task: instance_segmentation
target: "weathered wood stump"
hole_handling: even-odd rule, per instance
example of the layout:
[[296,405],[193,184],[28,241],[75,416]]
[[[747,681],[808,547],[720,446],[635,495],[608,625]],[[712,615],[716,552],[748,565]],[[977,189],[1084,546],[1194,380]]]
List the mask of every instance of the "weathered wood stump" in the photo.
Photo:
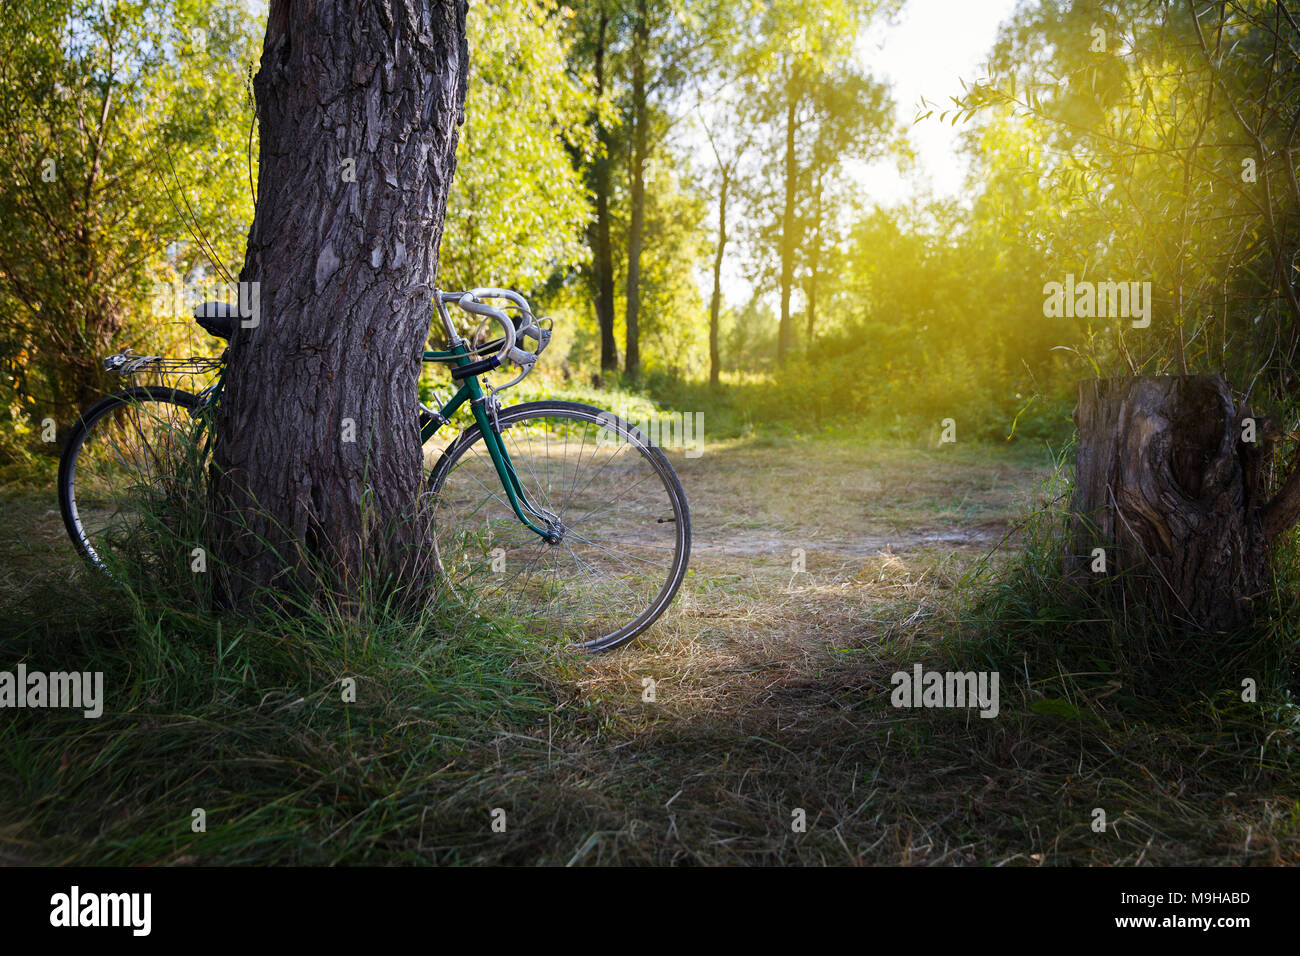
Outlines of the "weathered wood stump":
[[[1070,579],[1096,588],[1122,590],[1125,601],[1147,602],[1163,621],[1197,630],[1225,630],[1249,620],[1265,583],[1271,539],[1285,519],[1281,498],[1274,506],[1264,500],[1263,466],[1270,437],[1268,423],[1235,406],[1230,389],[1219,375],[1118,377],[1080,383],[1074,417],[1079,433],[1066,569]],[[1104,571],[1097,559],[1104,548]]]

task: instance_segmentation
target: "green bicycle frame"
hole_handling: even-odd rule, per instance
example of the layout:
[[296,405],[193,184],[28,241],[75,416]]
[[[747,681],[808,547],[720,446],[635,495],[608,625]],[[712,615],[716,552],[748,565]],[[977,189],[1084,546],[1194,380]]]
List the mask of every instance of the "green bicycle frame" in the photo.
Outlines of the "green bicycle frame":
[[[543,538],[549,537],[551,532],[538,527],[525,515],[525,510],[540,517],[521,486],[513,463],[497,429],[493,427],[487,412],[484,392],[476,376],[469,376],[439,411],[439,417],[428,422],[421,428],[421,442],[425,443],[468,401],[485,445],[515,514],[524,525]],[[425,350],[421,360],[426,363],[454,361],[458,367],[472,363],[463,342],[448,350]]]

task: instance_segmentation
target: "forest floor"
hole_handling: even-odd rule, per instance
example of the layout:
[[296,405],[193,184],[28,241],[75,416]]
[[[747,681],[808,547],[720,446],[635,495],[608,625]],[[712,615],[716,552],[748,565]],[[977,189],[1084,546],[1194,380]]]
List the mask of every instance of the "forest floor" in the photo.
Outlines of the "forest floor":
[[[897,709],[891,705],[892,673],[945,666],[938,645],[961,626],[960,608],[973,569],[1015,550],[1017,523],[1052,470],[1047,453],[976,445],[926,449],[866,441],[778,439],[710,445],[700,458],[673,457],[693,510],[692,570],[673,609],[636,643],[595,658],[570,654],[507,662],[491,681],[478,670],[411,688],[391,660],[371,683],[389,698],[341,724],[327,705],[329,681],[316,671],[238,690],[206,691],[185,707],[143,690],[89,732],[29,715],[0,735],[0,860],[100,862],[489,862],[562,864],[1222,864],[1300,862],[1300,808],[1294,772],[1234,747],[1223,727],[1111,713],[1107,718],[1035,712],[1023,678],[1003,673],[999,715],[985,720],[976,709]],[[93,640],[96,627],[51,494],[9,491],[0,532],[0,669],[39,651],[38,639],[70,629]],[[227,665],[219,643],[167,672],[219,673]],[[411,716],[410,693],[440,694],[426,728]],[[207,805],[208,832],[192,833],[190,807]],[[504,810],[505,832],[491,827],[497,809]],[[454,680],[488,681],[459,692]],[[120,626],[109,641],[135,640]]]

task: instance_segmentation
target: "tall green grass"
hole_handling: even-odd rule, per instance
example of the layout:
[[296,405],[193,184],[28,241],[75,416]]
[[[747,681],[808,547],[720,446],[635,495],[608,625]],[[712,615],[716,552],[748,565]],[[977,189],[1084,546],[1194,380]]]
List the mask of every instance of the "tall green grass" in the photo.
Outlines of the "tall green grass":
[[[0,613],[0,667],[104,673],[105,701],[102,718],[86,719],[80,710],[8,710],[0,730],[0,856],[32,863],[353,863],[459,859],[492,836],[487,825],[491,796],[476,785],[498,741],[534,734],[564,702],[554,675],[565,667],[565,654],[530,645],[508,622],[489,622],[465,613],[443,595],[369,600],[362,606],[321,595],[264,606],[256,616],[214,613],[208,581],[219,569],[211,557],[204,573],[192,571],[191,550],[202,539],[203,494],[194,472],[185,493],[154,503],[142,524],[105,547],[112,578],[88,569],[48,575]],[[206,829],[196,829],[194,810],[204,811]]]
[[716,389],[701,381],[687,381],[651,374],[645,384],[646,394],[670,409],[705,412],[707,432],[711,438],[749,437],[758,434],[784,433],[805,436],[821,433],[844,436],[866,436],[932,444],[937,441],[943,420],[953,418],[960,441],[1015,442],[1064,441],[1073,428],[1070,418],[1072,399],[1059,388],[1021,389],[1012,384],[981,382],[972,369],[948,363],[931,374],[892,372],[879,368],[879,362],[850,357],[798,356],[771,373],[727,374]]

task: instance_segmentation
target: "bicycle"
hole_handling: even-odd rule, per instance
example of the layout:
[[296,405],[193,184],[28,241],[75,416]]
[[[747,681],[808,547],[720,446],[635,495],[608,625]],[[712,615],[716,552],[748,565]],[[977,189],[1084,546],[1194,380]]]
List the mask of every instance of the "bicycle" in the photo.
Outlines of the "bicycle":
[[[447,364],[458,389],[436,409],[414,402],[425,446],[467,404],[474,421],[447,445],[429,471],[425,491],[432,514],[434,562],[451,595],[485,616],[520,621],[529,634],[598,651],[619,646],[646,630],[670,606],[685,576],[691,545],[690,513],[680,481],[663,451],[637,429],[609,411],[574,402],[547,400],[502,407],[498,396],[530,375],[551,337],[550,319],[537,319],[523,296],[508,290],[484,288],[460,292],[435,291],[434,303],[448,343],[445,349],[423,351],[422,362]],[[212,441],[211,416],[223,393],[228,348],[218,359],[178,359],[122,353],[105,358],[105,369],[119,374],[216,375],[216,380],[196,394],[163,385],[142,385],[111,394],[88,408],[78,419],[61,458],[58,480],[61,512],[73,544],[93,567],[112,576],[105,557],[116,547],[127,546],[148,515],[185,487],[185,463],[202,460]],[[198,305],[193,317],[208,333],[229,342],[240,313],[226,302]],[[468,341],[459,334],[447,307],[453,304],[482,321]],[[520,372],[503,386],[484,385],[480,377],[510,363]],[[501,325],[502,336],[475,346],[491,322]],[[506,299],[501,309],[487,303]]]

